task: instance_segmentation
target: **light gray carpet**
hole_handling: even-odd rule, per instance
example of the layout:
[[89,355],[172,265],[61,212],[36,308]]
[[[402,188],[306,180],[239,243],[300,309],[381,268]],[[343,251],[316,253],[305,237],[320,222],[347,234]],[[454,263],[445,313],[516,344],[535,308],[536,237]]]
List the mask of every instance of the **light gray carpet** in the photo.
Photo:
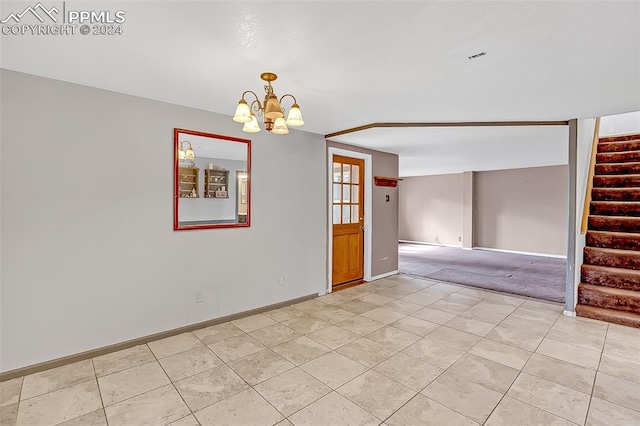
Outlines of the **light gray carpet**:
[[432,279],[478,287],[557,302],[565,302],[566,259],[516,254],[479,250],[465,250],[461,248],[414,244],[399,243],[399,271],[406,274],[420,276]]

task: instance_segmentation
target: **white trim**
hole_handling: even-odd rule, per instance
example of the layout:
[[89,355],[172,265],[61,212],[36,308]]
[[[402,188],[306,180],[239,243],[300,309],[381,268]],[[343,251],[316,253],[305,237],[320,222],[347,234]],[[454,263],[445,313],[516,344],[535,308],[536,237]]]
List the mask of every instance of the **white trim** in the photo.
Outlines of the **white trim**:
[[473,247],[474,250],[480,250],[500,252],[515,254],[529,255],[534,256],[546,257],[566,259],[568,257],[565,255],[550,254],[533,252],[517,251],[500,249],[481,247]]
[[329,147],[327,158],[327,206],[328,214],[327,226],[328,230],[327,259],[327,269],[326,292],[331,294],[332,290],[332,247],[333,243],[332,222],[333,213],[332,212],[332,171],[333,155],[339,155],[364,160],[364,192],[365,190],[364,201],[364,274],[363,279],[366,281],[372,281],[371,272],[372,234],[372,183],[373,179],[372,164],[372,155],[333,147]]
[[570,311],[564,310],[563,313],[564,316],[572,317],[576,317],[576,312],[574,311]]
[[427,242],[418,241],[404,240],[399,240],[400,243],[404,243],[417,244],[424,245],[441,246],[446,247],[463,248],[462,245],[454,245],[437,243]]
[[389,272],[378,275],[374,277],[371,277],[371,279],[366,281],[372,281],[384,278],[390,276],[398,274],[399,272],[398,270],[394,270],[394,271]]

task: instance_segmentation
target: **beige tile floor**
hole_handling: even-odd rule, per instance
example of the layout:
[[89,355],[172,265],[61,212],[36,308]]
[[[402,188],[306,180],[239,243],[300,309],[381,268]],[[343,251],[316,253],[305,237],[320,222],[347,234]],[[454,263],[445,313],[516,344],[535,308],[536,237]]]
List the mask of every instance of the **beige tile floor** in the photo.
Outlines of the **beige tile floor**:
[[396,426],[419,425],[640,425],[640,330],[595,321],[562,316],[560,306],[449,284],[397,275],[305,302],[5,382],[0,384],[0,425],[128,425],[288,425],[337,426],[381,425]]

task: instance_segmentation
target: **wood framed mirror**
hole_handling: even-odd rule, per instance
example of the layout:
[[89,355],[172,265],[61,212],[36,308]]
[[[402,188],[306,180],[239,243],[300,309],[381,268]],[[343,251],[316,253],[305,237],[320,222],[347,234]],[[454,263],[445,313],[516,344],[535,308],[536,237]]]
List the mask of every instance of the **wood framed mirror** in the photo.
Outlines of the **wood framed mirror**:
[[174,230],[186,230],[243,227],[250,227],[250,198],[251,189],[250,180],[251,140],[184,129],[174,128]]

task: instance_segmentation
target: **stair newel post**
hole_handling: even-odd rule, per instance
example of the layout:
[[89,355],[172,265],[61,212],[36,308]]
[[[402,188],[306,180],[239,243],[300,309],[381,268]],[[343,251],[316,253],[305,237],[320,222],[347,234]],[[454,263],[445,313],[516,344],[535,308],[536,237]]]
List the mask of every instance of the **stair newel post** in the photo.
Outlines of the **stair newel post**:
[[576,273],[575,269],[576,263],[576,233],[577,227],[576,208],[577,204],[576,200],[577,190],[577,156],[578,134],[578,119],[571,119],[569,123],[568,158],[569,170],[568,182],[569,188],[568,229],[567,260],[566,277],[565,314],[575,315],[576,297]]

